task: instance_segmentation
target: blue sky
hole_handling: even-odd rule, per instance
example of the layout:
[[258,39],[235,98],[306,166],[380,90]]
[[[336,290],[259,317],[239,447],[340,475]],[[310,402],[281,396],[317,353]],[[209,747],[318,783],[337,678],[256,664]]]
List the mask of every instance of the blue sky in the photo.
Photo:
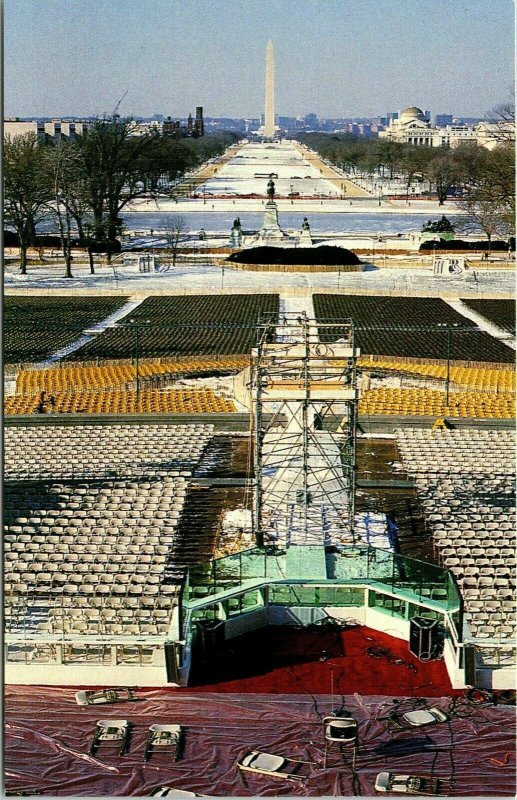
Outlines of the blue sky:
[[263,108],[265,46],[271,37],[275,48],[277,113],[295,115],[315,112],[322,116],[374,115],[416,104],[435,113],[482,114],[508,98],[513,81],[514,0],[4,0],[5,114],[24,116],[109,113],[126,90],[128,94],[119,109],[124,114],[151,114],[155,112],[183,116],[203,104],[207,116],[257,116]]

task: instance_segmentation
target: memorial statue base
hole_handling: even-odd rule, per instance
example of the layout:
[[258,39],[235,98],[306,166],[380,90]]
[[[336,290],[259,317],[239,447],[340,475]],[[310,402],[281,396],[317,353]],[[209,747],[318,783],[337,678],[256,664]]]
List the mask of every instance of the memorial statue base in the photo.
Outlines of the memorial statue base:
[[276,203],[272,200],[268,200],[265,206],[264,213],[264,220],[261,228],[258,232],[258,239],[260,244],[272,244],[280,240],[287,238],[287,234],[284,233],[280,227],[278,221],[278,209]]
[[300,236],[298,243],[298,247],[312,247],[313,243],[311,235],[309,230],[302,230]]

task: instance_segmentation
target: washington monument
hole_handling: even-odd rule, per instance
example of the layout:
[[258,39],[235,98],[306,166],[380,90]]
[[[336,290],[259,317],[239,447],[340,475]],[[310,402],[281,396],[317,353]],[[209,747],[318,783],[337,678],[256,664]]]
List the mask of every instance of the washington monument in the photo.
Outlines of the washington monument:
[[266,49],[266,69],[265,92],[265,115],[263,132],[264,136],[273,138],[275,134],[275,113],[274,90],[274,64],[273,45],[270,39]]

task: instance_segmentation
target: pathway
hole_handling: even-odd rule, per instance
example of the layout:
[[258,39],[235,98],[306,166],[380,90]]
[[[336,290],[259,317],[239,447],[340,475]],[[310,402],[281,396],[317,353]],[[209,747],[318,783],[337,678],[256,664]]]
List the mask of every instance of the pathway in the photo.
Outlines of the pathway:
[[45,360],[34,365],[33,369],[43,369],[48,367],[59,361],[78,349],[90,341],[96,336],[104,332],[107,328],[114,327],[118,321],[131,312],[142,303],[142,298],[137,299],[130,299],[120,308],[104,319],[85,331],[77,340],[55,352]]
[[514,350],[516,350],[516,341],[515,337],[507,331],[496,326],[480,314],[471,309],[461,300],[449,300],[443,298],[451,307],[463,316],[472,321],[482,330],[491,336],[499,340],[504,344]]
[[299,152],[311,165],[319,170],[322,178],[328,180],[342,192],[344,187],[347,198],[356,197],[371,197],[370,193],[358,186],[321,160],[318,154],[300,145],[296,145]]

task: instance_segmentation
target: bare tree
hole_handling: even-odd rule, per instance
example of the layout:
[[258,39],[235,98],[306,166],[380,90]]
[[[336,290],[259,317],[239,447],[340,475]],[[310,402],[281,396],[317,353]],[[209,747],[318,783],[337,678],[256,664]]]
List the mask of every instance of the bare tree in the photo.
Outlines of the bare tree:
[[435,186],[439,201],[439,205],[443,205],[447,198],[448,192],[459,180],[459,169],[455,160],[453,152],[447,150],[439,152],[441,153],[429,162],[424,169],[424,173],[430,184]]
[[510,99],[494,108],[491,114],[495,117],[495,121],[490,129],[490,138],[494,140],[499,144],[504,144],[515,145],[515,100],[514,91],[512,87],[512,93]]
[[494,203],[490,195],[481,190],[468,192],[467,196],[461,201],[461,206],[466,216],[466,220],[461,223],[461,228],[465,231],[475,232],[480,229],[486,236],[489,244],[488,248],[490,251],[492,240],[496,237],[500,236],[504,237],[508,235],[508,228],[501,216],[499,209]]
[[486,235],[490,245],[494,236],[508,237],[515,229],[515,160],[513,148],[506,146],[502,146],[486,152],[476,171],[475,175],[465,187],[465,195],[459,203],[467,217],[465,229],[480,228]]
[[[83,186],[83,197],[92,213],[94,238],[99,242],[104,240],[113,241],[119,232],[120,213],[127,203],[144,192],[144,186],[141,180],[142,157],[152,148],[155,141],[155,135],[134,136],[134,123],[132,119],[123,120],[115,116],[112,120],[97,119],[78,140],[81,162],[81,178]],[[108,261],[112,253],[108,247]]]
[[73,211],[77,205],[79,193],[77,184],[78,174],[78,152],[72,143],[61,142],[57,146],[47,148],[46,153],[48,164],[48,171],[52,192],[52,202],[49,208],[57,220],[63,254],[65,261],[65,278],[73,278],[71,270],[72,256],[71,252],[73,231],[72,225],[74,217]]
[[167,245],[171,252],[173,266],[175,266],[177,260],[179,245],[186,228],[186,221],[184,217],[180,215],[172,215],[166,219],[165,226],[165,234],[167,242]]
[[4,178],[4,210],[6,222],[11,224],[17,232],[20,249],[20,274],[27,275],[27,250],[30,243],[34,240],[37,223],[48,213],[47,204],[52,195],[47,178],[44,151],[35,134],[29,133],[21,136],[7,137],[4,141],[4,158],[3,162]]

